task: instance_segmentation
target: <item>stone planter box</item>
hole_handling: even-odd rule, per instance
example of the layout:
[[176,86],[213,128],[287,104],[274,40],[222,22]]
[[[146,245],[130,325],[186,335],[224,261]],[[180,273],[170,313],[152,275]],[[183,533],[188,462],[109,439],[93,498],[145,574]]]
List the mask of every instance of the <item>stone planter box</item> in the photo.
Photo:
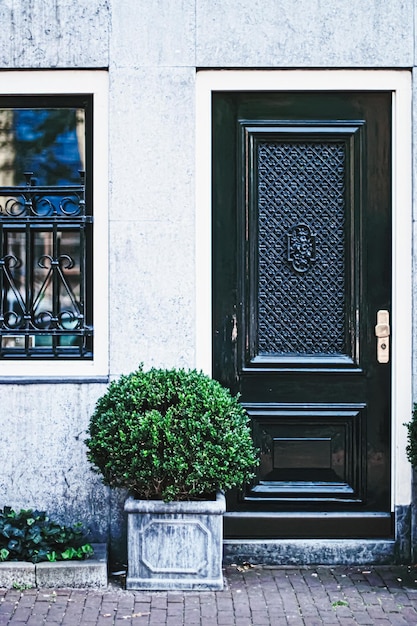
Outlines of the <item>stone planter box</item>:
[[29,562],[7,562],[0,563],[0,587],[11,588],[15,586],[25,588],[97,588],[106,587],[108,583],[107,570],[107,549],[105,544],[92,544],[95,554],[90,558],[80,561],[61,561],[53,563],[43,562],[36,564]]
[[126,589],[167,590],[218,590],[223,588],[222,559],[223,527],[223,514],[225,510],[225,496],[220,492],[214,501],[171,502],[138,500],[129,497],[124,505],[128,516],[128,572],[126,582]]

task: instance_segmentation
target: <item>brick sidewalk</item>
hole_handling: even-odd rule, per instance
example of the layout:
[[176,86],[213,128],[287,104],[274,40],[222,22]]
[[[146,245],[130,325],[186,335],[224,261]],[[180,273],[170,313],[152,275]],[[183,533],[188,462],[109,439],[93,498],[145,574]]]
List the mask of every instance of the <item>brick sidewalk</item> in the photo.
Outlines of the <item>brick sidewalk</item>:
[[0,626],[24,624],[31,626],[51,625],[74,626],[108,626],[113,625],[152,626],[253,626],[270,625],[317,626],[321,624],[351,626],[363,625],[384,626],[417,625],[417,569],[405,566],[381,567],[335,567],[313,566],[296,568],[292,567],[231,567],[226,568],[226,587],[221,592],[137,592],[123,590],[119,582],[112,582],[106,590],[36,590],[0,589]]

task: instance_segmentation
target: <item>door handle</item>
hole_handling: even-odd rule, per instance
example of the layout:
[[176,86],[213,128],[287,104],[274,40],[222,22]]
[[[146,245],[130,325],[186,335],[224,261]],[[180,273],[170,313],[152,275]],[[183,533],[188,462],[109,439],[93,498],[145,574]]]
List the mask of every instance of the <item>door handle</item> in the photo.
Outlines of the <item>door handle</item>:
[[390,328],[389,311],[385,310],[379,310],[377,313],[377,323],[375,327],[375,335],[377,338],[377,361],[380,363],[389,363],[389,346]]

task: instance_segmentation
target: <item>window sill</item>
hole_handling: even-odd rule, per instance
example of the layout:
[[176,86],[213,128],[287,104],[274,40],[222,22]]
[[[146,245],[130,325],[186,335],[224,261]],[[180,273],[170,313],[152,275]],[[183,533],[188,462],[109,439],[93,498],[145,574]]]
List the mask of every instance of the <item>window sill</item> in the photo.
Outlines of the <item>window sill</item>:
[[11,385],[20,384],[18,385],[41,384],[107,384],[109,381],[109,376],[91,376],[79,377],[61,375],[63,376],[16,376],[11,375],[9,376],[0,376],[0,385],[5,384]]

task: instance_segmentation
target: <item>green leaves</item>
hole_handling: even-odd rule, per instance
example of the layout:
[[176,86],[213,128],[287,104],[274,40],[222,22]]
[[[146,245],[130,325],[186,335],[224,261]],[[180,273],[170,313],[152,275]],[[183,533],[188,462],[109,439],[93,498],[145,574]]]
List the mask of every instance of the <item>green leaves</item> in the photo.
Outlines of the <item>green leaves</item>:
[[78,548],[70,547],[61,553],[62,560],[67,560],[82,559],[92,555],[93,554],[93,550],[90,544],[86,544]]
[[21,510],[17,513],[9,507],[4,507],[0,514],[0,561],[10,560],[17,561],[31,561],[35,563],[48,560],[53,561],[68,559],[82,559],[91,555],[93,551],[90,544],[83,544],[84,535],[81,524],[76,524],[72,527],[62,526],[50,520],[44,512],[32,510]]
[[412,417],[411,421],[405,425],[408,430],[408,444],[406,448],[407,457],[413,467],[417,469],[417,404],[414,404],[413,410]]
[[113,487],[126,488],[139,498],[178,499],[187,500],[211,495],[218,490],[240,487],[251,480],[257,461],[257,452],[254,448],[245,410],[231,394],[217,382],[198,371],[152,369],[145,373],[141,366],[137,371],[111,383],[107,391],[98,401],[90,422],[86,443],[88,450],[87,454],[94,470],[102,474],[104,483]]
[[8,559],[10,552],[5,548],[1,548],[0,551],[0,561],[5,561]]

